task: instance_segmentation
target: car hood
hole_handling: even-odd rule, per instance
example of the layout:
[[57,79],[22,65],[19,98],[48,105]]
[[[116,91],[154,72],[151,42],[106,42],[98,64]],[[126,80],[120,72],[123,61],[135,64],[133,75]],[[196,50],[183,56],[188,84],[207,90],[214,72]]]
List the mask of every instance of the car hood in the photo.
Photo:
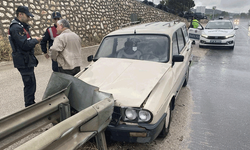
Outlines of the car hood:
[[209,36],[224,36],[232,34],[235,34],[235,30],[231,29],[206,29],[202,32],[205,34]]
[[154,88],[165,73],[171,66],[171,64],[146,61],[134,60],[127,59],[107,58],[99,58],[96,62],[89,66],[89,68],[83,73],[78,77],[85,82],[94,86],[99,87],[99,90],[103,92],[111,93],[116,101],[116,106],[128,106],[139,107],[144,101],[148,96],[152,90]]

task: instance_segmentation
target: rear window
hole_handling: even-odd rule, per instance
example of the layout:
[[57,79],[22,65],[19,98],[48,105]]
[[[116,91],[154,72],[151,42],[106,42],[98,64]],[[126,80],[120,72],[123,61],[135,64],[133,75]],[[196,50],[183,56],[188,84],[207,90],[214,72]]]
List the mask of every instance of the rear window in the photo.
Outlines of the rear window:
[[145,60],[149,61],[162,62],[167,62],[169,59],[169,39],[167,36],[163,35],[121,35],[117,36],[114,36],[106,37],[102,42],[96,54],[94,59],[98,59],[101,57],[115,58],[130,59]]

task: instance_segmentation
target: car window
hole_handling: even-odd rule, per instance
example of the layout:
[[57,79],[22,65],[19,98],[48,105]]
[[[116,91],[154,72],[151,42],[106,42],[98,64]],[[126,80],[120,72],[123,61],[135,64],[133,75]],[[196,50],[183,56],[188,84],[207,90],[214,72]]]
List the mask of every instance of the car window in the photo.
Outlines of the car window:
[[177,33],[176,32],[173,34],[172,41],[172,48],[173,54],[171,55],[178,55],[179,54],[178,47],[177,37]]
[[179,52],[181,52],[182,51],[185,45],[185,40],[183,36],[182,30],[180,29],[178,29],[177,32],[177,37]]
[[102,43],[103,43],[102,46],[103,47],[105,47],[105,51],[98,51],[98,55],[103,56],[108,56],[112,55],[113,47],[114,44],[115,46],[115,40],[114,39],[106,38],[105,38]]
[[186,42],[188,42],[188,38],[189,39],[186,26],[183,26],[182,28],[184,37]]
[[218,22],[208,22],[208,23],[205,28],[206,29],[233,29],[233,25],[232,22],[228,21],[229,22],[222,22],[216,21]]
[[167,36],[163,35],[136,35],[132,34],[134,35],[128,35],[110,36],[105,38],[102,42],[96,54],[95,59],[97,59],[101,57],[118,58],[131,59],[143,60],[161,62],[167,62],[169,58],[169,39]]

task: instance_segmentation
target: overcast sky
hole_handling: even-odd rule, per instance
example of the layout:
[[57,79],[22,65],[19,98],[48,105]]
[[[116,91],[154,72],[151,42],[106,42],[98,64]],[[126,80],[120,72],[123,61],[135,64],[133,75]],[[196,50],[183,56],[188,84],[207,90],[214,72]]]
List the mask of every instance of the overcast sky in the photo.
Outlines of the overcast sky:
[[248,11],[250,8],[250,0],[194,0],[196,6],[206,6],[206,8],[210,9],[214,6],[216,6],[216,10],[217,9],[224,11],[235,13],[248,13]]
[[[211,9],[214,6],[216,6],[216,10],[217,9],[224,11],[235,13],[248,13],[248,11],[250,8],[250,0],[194,0],[196,6],[206,6],[207,9]],[[147,0],[154,2],[156,4],[157,4],[162,0]]]

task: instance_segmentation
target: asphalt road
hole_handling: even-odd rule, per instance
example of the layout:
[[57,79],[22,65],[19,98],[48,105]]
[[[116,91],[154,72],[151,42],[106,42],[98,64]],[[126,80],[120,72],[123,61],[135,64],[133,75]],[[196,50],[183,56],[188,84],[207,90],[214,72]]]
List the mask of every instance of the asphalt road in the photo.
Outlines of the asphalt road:
[[249,115],[250,101],[250,96],[249,92],[250,86],[250,54],[249,50],[250,44],[250,28],[247,20],[240,20],[239,27],[236,33],[236,42],[234,50],[213,48],[208,51],[205,57],[198,62],[193,64],[190,71],[189,87],[191,90],[194,103],[193,114],[191,118],[191,129],[189,149],[194,150],[246,150],[250,149],[250,119]]

